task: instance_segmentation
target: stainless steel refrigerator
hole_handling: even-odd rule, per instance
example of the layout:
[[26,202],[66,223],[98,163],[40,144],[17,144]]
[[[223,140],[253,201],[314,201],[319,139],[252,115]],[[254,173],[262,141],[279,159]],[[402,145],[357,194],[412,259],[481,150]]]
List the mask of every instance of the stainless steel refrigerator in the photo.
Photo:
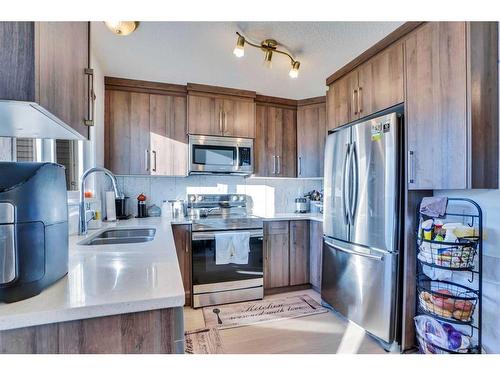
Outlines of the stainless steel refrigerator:
[[384,342],[389,344],[395,341],[397,320],[398,268],[400,223],[399,218],[401,173],[403,164],[401,158],[402,107],[397,107],[374,118],[338,128],[328,135],[325,151],[324,207],[324,231],[321,298],[338,312]]

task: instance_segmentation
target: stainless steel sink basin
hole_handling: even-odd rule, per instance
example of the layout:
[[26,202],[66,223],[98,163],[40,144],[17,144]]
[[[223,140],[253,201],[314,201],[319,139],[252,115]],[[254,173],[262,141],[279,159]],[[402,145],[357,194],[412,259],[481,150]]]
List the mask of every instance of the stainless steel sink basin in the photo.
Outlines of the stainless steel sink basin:
[[99,245],[116,244],[139,243],[151,241],[154,239],[155,234],[156,230],[152,228],[138,228],[136,229],[112,229],[106,230],[79,243],[81,245]]

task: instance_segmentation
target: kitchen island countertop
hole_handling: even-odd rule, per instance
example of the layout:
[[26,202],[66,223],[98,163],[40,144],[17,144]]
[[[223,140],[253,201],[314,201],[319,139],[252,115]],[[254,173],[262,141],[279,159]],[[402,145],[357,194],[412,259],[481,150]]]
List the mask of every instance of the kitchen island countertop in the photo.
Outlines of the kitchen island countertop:
[[[175,248],[171,224],[190,224],[190,221],[175,221],[163,218],[147,218],[105,223],[100,230],[89,230],[88,236],[69,236],[69,271],[67,275],[38,295],[22,301],[8,304],[0,303],[0,330],[5,330],[59,322],[183,306],[185,295]],[[83,239],[94,236],[101,231],[110,228],[156,228],[155,238],[150,242],[113,245],[100,245],[94,246],[78,245]]]

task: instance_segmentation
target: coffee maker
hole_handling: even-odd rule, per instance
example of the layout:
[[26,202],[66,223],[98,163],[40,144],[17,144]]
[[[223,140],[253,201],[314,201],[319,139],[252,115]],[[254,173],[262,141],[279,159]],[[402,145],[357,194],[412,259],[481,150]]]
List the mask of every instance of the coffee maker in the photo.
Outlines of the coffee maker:
[[68,273],[68,216],[66,183],[64,167],[53,163],[0,162],[0,302],[14,302],[35,296]]

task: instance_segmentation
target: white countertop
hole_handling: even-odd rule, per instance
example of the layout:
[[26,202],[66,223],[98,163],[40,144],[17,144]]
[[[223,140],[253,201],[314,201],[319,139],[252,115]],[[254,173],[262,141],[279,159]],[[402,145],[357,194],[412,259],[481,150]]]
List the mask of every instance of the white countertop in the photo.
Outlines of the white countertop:
[[171,228],[171,224],[189,224],[189,221],[174,221],[162,218],[148,218],[144,219],[131,219],[114,223],[105,223],[100,230],[89,230],[87,237],[93,236],[103,229],[113,227],[156,228],[155,239],[149,242],[129,244],[92,246],[77,245],[85,236],[70,236],[69,249],[69,271],[67,275],[35,297],[9,304],[0,304],[0,330],[4,330],[44,324],[149,310],[183,306],[185,296]]
[[272,215],[262,217],[264,221],[268,221],[291,220],[310,220],[314,221],[323,222],[323,214],[317,213],[303,213],[305,214],[297,213],[279,213]]

